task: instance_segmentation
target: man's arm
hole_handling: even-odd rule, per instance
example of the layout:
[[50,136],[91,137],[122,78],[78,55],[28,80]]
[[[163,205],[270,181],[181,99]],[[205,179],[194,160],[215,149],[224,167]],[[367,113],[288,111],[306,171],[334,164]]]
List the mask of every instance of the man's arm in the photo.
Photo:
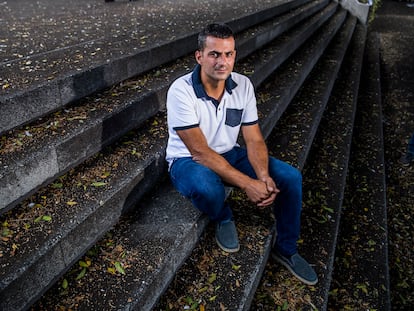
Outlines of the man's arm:
[[253,125],[242,126],[242,132],[244,140],[247,150],[249,161],[253,167],[257,176],[258,180],[262,181],[266,184],[269,195],[267,198],[258,204],[260,206],[266,206],[272,204],[279,190],[276,185],[273,179],[270,177],[268,168],[269,166],[269,159],[268,150],[259,126],[257,123]]
[[264,181],[257,180],[253,179],[239,171],[230,165],[227,160],[210,148],[207,143],[206,139],[199,127],[182,130],[178,130],[177,133],[191,153],[193,160],[211,169],[221,177],[225,182],[238,187],[245,191],[251,201],[256,203],[260,203],[269,198],[269,191]]

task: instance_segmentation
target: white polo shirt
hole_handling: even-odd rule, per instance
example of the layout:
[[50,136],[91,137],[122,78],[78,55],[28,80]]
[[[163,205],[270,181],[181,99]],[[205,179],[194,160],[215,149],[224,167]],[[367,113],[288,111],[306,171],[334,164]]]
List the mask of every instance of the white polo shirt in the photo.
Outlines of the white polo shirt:
[[241,125],[250,125],[258,123],[258,118],[254,88],[251,82],[246,76],[233,72],[226,81],[226,85],[224,94],[220,102],[208,96],[205,91],[201,82],[200,75],[200,65],[197,65],[192,73],[187,74],[174,81],[170,87],[167,94],[167,118],[169,135],[166,153],[166,159],[170,167],[175,158],[187,157],[191,157],[190,152],[178,135],[176,131],[195,127],[199,127],[206,138],[209,147],[220,154],[230,151],[237,143]]

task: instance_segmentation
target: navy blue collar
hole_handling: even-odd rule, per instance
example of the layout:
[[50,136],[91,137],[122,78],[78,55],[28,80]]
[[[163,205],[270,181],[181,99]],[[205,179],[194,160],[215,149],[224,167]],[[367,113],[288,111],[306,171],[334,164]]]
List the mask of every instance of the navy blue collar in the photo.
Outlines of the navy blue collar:
[[[207,95],[207,94],[202,84],[201,79],[200,70],[201,72],[201,67],[198,63],[193,71],[192,75],[192,79],[194,91],[198,99],[199,98],[203,98],[214,99]],[[230,94],[232,94],[232,90],[236,87],[237,87],[237,83],[232,79],[230,74],[230,76],[225,80],[225,87],[226,91]]]

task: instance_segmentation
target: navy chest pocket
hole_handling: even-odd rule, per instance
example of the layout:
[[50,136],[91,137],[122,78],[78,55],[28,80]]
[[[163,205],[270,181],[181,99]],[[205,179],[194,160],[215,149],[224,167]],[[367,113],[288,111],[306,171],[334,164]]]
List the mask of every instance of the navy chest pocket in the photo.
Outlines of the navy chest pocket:
[[234,127],[240,125],[243,111],[243,109],[237,109],[227,108],[226,111],[226,119],[225,124],[231,127]]

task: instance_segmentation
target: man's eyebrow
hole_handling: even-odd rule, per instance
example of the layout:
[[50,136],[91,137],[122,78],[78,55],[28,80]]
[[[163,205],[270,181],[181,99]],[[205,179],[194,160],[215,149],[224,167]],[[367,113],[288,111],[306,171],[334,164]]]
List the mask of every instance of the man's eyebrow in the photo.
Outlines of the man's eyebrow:
[[208,52],[210,53],[208,54],[212,53],[211,54],[215,53],[213,54],[220,54],[218,55],[225,54],[234,53],[235,50],[233,50],[221,52],[213,50]]

